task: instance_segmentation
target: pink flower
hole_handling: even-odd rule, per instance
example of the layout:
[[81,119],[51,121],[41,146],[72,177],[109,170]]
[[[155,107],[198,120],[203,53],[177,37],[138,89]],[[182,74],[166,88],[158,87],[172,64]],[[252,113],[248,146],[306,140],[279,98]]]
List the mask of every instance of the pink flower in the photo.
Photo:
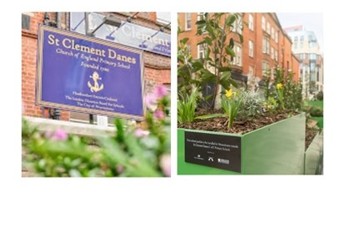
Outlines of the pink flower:
[[51,139],[59,141],[65,141],[68,137],[68,135],[63,129],[59,128],[52,134]]
[[164,119],[165,117],[165,113],[162,111],[164,110],[158,109],[154,112],[154,118],[160,120]]
[[134,135],[139,138],[142,137],[147,136],[151,133],[148,131],[144,130],[140,128],[138,128],[134,131]]
[[169,154],[165,154],[161,156],[160,161],[160,166],[165,176],[170,177],[171,175],[171,155]]
[[154,92],[158,100],[159,99],[160,99],[167,95],[168,93],[167,87],[164,85],[158,84],[155,88]]
[[152,111],[155,111],[157,107],[157,97],[153,94],[149,94],[145,96],[144,101],[147,108]]

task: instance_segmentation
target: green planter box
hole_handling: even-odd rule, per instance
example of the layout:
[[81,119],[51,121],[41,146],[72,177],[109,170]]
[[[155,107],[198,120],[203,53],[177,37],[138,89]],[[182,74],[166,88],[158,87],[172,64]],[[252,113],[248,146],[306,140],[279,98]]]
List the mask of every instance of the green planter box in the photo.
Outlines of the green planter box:
[[[300,114],[242,135],[236,134],[220,133],[208,131],[199,131],[178,128],[178,175],[223,175],[246,174],[304,174],[305,136],[305,114]],[[214,150],[217,148],[222,151],[218,152]],[[217,166],[207,166],[215,163]]]
[[305,153],[305,163],[304,174],[309,175],[322,174],[323,172],[323,132],[322,132],[318,134],[317,134],[310,145],[309,146]]

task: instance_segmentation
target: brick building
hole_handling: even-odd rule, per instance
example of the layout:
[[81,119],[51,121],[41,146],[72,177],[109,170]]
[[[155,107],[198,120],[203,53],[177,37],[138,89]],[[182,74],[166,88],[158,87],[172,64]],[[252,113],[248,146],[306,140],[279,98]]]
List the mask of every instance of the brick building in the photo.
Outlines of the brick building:
[[[35,105],[35,92],[38,36],[38,25],[43,24],[56,27],[60,29],[72,31],[119,43],[133,47],[137,46],[131,43],[136,40],[131,37],[137,35],[139,39],[151,40],[152,39],[165,39],[170,49],[170,13],[146,12],[116,12],[104,13],[54,12],[48,13],[36,12],[22,13],[22,97],[23,115],[39,117],[49,117],[53,110],[44,108]],[[171,63],[170,56],[170,50],[163,53],[158,53],[144,47],[137,47],[143,50],[144,66],[144,85],[145,93],[149,92],[157,84],[164,84],[170,87],[170,67]],[[60,119],[65,120],[76,120],[86,122],[89,120],[89,115],[80,113],[65,111],[60,111]],[[106,16],[119,22],[119,26],[115,27],[106,22],[101,25],[102,21]],[[122,40],[118,34],[123,31],[128,32],[131,38]],[[143,29],[153,33],[151,35],[141,35]],[[125,30],[120,30],[123,25]],[[134,33],[136,29],[138,33]]]
[[[233,68],[232,76],[236,81],[248,84],[248,86],[256,86],[268,69],[272,69],[278,65],[293,72],[295,81],[299,81],[299,63],[298,59],[292,52],[292,40],[285,34],[275,13],[240,13],[240,17],[234,24],[228,37],[228,39],[232,37],[235,41],[234,51],[236,55],[232,62]],[[178,13],[178,21],[180,28],[183,32],[179,34],[179,39],[186,37],[190,38],[188,41],[188,47],[193,58],[201,58],[202,46],[196,44],[203,39],[197,35],[196,21],[201,19],[204,13]],[[241,43],[237,32],[243,36],[243,42]]]

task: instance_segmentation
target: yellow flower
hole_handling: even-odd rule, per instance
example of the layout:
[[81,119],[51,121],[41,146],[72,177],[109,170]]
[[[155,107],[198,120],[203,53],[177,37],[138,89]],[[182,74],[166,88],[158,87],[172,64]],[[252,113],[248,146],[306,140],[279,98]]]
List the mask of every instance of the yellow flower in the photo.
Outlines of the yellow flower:
[[232,90],[233,89],[229,89],[228,91],[227,89],[225,94],[227,98],[232,98],[230,97],[234,94]]
[[283,84],[282,83],[278,83],[276,86],[276,87],[278,90],[283,88]]

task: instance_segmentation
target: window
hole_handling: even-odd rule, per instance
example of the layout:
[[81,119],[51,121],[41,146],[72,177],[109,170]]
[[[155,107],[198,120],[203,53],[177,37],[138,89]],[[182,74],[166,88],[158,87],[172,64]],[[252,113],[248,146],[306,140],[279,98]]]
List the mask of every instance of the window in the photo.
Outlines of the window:
[[275,30],[272,26],[271,31],[271,36],[274,41],[275,39]]
[[313,53],[309,54],[309,59],[312,60],[316,60],[317,59],[317,55]]
[[262,30],[264,30],[265,32],[266,28],[266,21],[264,16],[262,16]]
[[204,20],[205,16],[203,15],[206,13],[202,12],[198,12],[197,17],[197,21]]
[[294,39],[293,45],[294,49],[297,49],[298,47],[298,36],[295,36]]
[[30,28],[30,15],[26,14],[22,14],[22,29],[24,29],[29,30]]
[[[237,19],[235,21],[232,25],[231,30],[234,32],[238,32],[236,33],[242,34],[242,16],[240,15],[238,15]],[[234,14],[233,12],[232,14]]]
[[185,30],[188,31],[186,30],[191,30],[191,23],[192,25],[191,20],[192,22],[191,17],[191,13],[185,13]]
[[254,45],[253,41],[249,40],[249,55],[250,57],[254,57]]
[[275,60],[278,61],[278,50],[276,48],[275,53]]
[[301,48],[305,45],[303,44],[304,42],[304,36],[302,36],[304,35],[300,36],[300,46]]
[[266,73],[269,69],[269,64],[265,61],[263,61],[262,64],[262,74],[266,74]]
[[263,45],[262,49],[263,53],[268,54],[270,54],[270,43],[268,38],[267,37],[263,37]]
[[240,45],[235,45],[234,47],[235,57],[233,57],[232,62],[232,64],[239,66],[242,66],[242,50]]
[[278,42],[278,31],[276,31],[275,36],[275,40],[277,44]]
[[255,76],[254,75],[254,68],[251,66],[249,66],[249,70],[248,75],[251,77]]
[[249,20],[248,25],[249,29],[253,31],[254,29],[254,18],[252,14],[249,14]]
[[197,58],[199,59],[203,59],[205,56],[205,48],[203,44],[199,44],[201,45],[197,45],[197,51],[198,49]]
[[275,54],[274,50],[275,51],[273,47],[271,47],[271,59],[273,60],[275,55],[274,52]]
[[271,26],[270,28],[270,24],[271,23],[267,22],[267,32],[269,35],[271,31],[270,30]]

